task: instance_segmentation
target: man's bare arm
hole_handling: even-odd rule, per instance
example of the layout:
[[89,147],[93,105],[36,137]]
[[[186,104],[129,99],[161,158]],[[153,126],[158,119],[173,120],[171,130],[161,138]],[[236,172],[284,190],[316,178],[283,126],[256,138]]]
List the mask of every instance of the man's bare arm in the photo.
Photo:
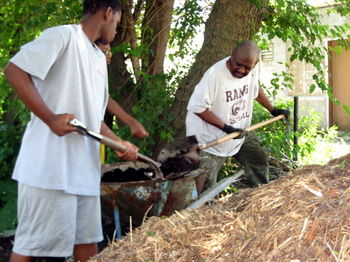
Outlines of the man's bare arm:
[[220,129],[221,131],[223,128],[225,123],[214,114],[210,111],[207,109],[201,113],[196,113],[201,119],[210,124]]
[[35,86],[29,74],[10,62],[4,70],[6,76],[12,87],[20,99],[21,99],[31,112],[32,112],[44,122],[45,122],[54,133],[61,136],[76,130],[77,129],[68,125],[68,120],[76,117],[71,114],[54,114],[47,105],[40,95]]
[[263,106],[270,112],[274,109],[274,107],[271,103],[269,99],[267,97],[261,87],[259,89],[258,97],[257,95],[256,101],[260,103]]
[[114,115],[124,123],[129,126],[131,130],[131,134],[139,138],[142,138],[146,136],[149,136],[149,134],[143,126],[134,118],[127,113],[114,99],[110,98],[109,97],[107,108],[107,112],[108,112],[113,115]]

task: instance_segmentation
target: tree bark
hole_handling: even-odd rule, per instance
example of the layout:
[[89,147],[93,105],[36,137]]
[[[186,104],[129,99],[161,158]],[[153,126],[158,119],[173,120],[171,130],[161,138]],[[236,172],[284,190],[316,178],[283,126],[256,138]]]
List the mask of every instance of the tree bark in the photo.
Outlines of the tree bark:
[[[143,17],[141,39],[142,43],[146,45],[151,52],[147,56],[142,58],[142,64],[140,57],[126,57],[123,52],[118,52],[113,54],[111,65],[109,67],[109,74],[110,92],[113,97],[121,97],[117,100],[125,110],[130,113],[132,107],[138,99],[135,95],[138,84],[142,80],[138,74],[141,69],[140,63],[143,65],[142,70],[150,74],[162,73],[166,50],[170,31],[170,27],[172,16],[174,0],[138,0],[135,5],[133,0],[125,0],[121,2],[122,6],[122,19],[120,24],[117,29],[117,34],[115,39],[111,45],[113,47],[120,45],[124,42],[128,43],[134,49],[138,47],[137,39],[138,39],[135,26],[140,18],[141,8],[144,2],[146,3],[145,13]],[[133,74],[129,73],[125,61],[130,58],[133,68]],[[135,80],[131,79],[134,74]]]
[[[139,79],[132,80],[132,74],[127,69],[126,60],[129,58],[122,52],[115,52],[112,57],[112,61],[109,67],[109,85],[110,93],[113,98],[117,98],[118,103],[128,112],[130,113],[132,107],[138,98],[134,95],[135,81]],[[135,13],[131,12],[133,4],[133,0],[126,0],[121,2],[122,8],[122,17],[121,22],[118,26],[117,30],[117,34],[114,40],[111,44],[112,49],[113,48],[120,45],[124,42],[129,44],[135,49],[137,45],[137,41],[135,25],[136,22],[139,17],[139,6],[141,6],[144,1],[139,0],[135,9]],[[137,76],[140,69],[139,58],[131,57],[130,58],[132,62],[135,77]]]
[[146,6],[145,15],[142,26],[142,44],[146,46],[148,50],[153,50],[144,57],[143,62],[143,71],[153,75],[159,73],[163,73],[163,68],[168,40],[170,31],[170,28],[173,10],[174,0],[146,0]]
[[[109,81],[110,91],[113,93],[118,93],[123,86],[130,81],[132,75],[128,72],[127,67],[125,62],[127,58],[123,52],[115,52],[113,54],[111,63],[108,68],[109,72]],[[128,30],[130,30],[128,26],[130,22],[128,20],[130,17],[124,14],[128,12],[126,6],[133,2],[132,0],[122,1],[122,14],[121,22],[118,26],[116,36],[114,40],[111,44],[112,49],[117,46],[121,45],[122,43],[127,41]]]
[[[195,62],[190,69],[188,74],[181,82],[175,96],[175,100],[173,106],[169,112],[173,113],[176,117],[173,124],[175,137],[185,136],[185,120],[187,112],[186,107],[194,88],[208,68],[218,61],[231,54],[232,50],[238,42],[243,40],[252,39],[261,26],[262,21],[266,10],[259,6],[259,8],[245,0],[217,0],[214,5],[205,26],[204,42],[201,49],[197,55]],[[166,142],[159,139],[157,145],[153,150],[155,158],[159,153],[164,146]],[[267,3],[269,1],[263,0]]]

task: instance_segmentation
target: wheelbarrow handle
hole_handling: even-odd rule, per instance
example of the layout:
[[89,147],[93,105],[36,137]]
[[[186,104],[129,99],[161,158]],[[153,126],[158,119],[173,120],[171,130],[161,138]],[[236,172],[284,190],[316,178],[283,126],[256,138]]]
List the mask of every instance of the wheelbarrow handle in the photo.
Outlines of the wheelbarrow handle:
[[[240,132],[234,132],[220,138],[210,141],[210,142],[199,145],[200,150],[205,149],[211,147],[229,140],[239,136],[242,133]],[[285,118],[286,117],[282,114],[262,122],[260,122],[249,127],[245,129],[245,130],[249,132],[266,125],[281,119]]]

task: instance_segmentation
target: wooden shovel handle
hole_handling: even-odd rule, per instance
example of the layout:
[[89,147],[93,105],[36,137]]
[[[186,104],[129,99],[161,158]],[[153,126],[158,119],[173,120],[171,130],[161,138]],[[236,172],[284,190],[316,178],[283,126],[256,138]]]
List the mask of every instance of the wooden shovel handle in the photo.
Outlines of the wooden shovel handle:
[[108,137],[101,135],[102,136],[100,142],[101,143],[114,149],[122,153],[124,153],[126,151],[126,147],[122,144]]
[[[207,143],[203,144],[199,146],[200,149],[204,149],[217,145],[234,138],[239,136],[242,133],[240,132],[234,132],[214,140]],[[249,132],[266,125],[281,119],[285,118],[285,116],[283,114],[259,123],[253,125],[245,129],[245,130]]]

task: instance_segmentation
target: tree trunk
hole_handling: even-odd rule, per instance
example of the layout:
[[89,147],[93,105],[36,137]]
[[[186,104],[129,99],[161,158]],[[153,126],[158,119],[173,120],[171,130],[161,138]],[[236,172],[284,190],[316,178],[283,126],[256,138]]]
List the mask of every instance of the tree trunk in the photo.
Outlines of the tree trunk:
[[[145,1],[146,1],[146,8],[142,23],[143,24],[141,36],[143,44],[147,45],[150,52],[147,56],[142,58],[143,71],[152,74],[162,73],[165,56],[169,35],[173,9],[174,0],[142,0],[138,0],[134,6],[134,0],[126,0],[121,1],[122,7],[122,19],[120,25],[118,26],[116,38],[111,45],[113,47],[120,45],[124,42],[128,43],[134,49],[138,47],[135,24],[139,23],[141,7]],[[118,97],[118,101],[125,110],[130,113],[133,106],[138,99],[135,91],[138,87],[137,83],[142,80],[139,75],[141,60],[139,57],[126,57],[123,52],[118,52],[113,54],[111,65],[109,67],[109,78],[110,92],[113,98]],[[132,74],[127,71],[127,67],[125,61],[130,58],[132,63],[135,80],[131,78]]]
[[142,44],[148,47],[146,48],[153,52],[149,52],[143,60],[143,71],[147,73],[152,75],[164,72],[163,71],[163,68],[168,40],[170,31],[170,28],[173,10],[174,0],[146,0],[146,6],[145,15],[142,26]]
[[[193,91],[195,86],[200,80],[203,75],[208,68],[218,61],[231,54],[232,50],[239,41],[251,39],[261,26],[261,21],[263,20],[265,9],[259,8],[245,0],[217,0],[214,5],[209,17],[205,25],[205,30],[203,46],[197,55],[195,62],[190,69],[188,74],[181,82],[175,96],[175,100],[170,112],[174,114],[176,118],[173,124],[175,137],[185,136],[185,121],[187,110],[186,110],[188,101]],[[153,151],[156,157],[166,142],[159,139],[157,145]],[[263,0],[267,3],[269,1]]]
[[[112,61],[109,67],[109,87],[111,96],[117,100],[118,102],[126,111],[130,113],[132,107],[137,100],[137,96],[134,96],[135,81],[131,78],[132,74],[127,69],[126,60],[129,58],[122,52],[115,52],[112,57]],[[112,49],[113,48],[120,45],[124,42],[130,44],[134,48],[136,48],[137,44],[135,24],[137,19],[139,18],[139,10],[138,6],[144,2],[140,0],[135,8],[135,14],[132,13],[133,0],[126,0],[121,2],[122,6],[122,17],[121,22],[118,26],[117,30],[117,34],[114,40],[111,44]],[[134,73],[137,76],[140,69],[139,60],[131,57]]]

